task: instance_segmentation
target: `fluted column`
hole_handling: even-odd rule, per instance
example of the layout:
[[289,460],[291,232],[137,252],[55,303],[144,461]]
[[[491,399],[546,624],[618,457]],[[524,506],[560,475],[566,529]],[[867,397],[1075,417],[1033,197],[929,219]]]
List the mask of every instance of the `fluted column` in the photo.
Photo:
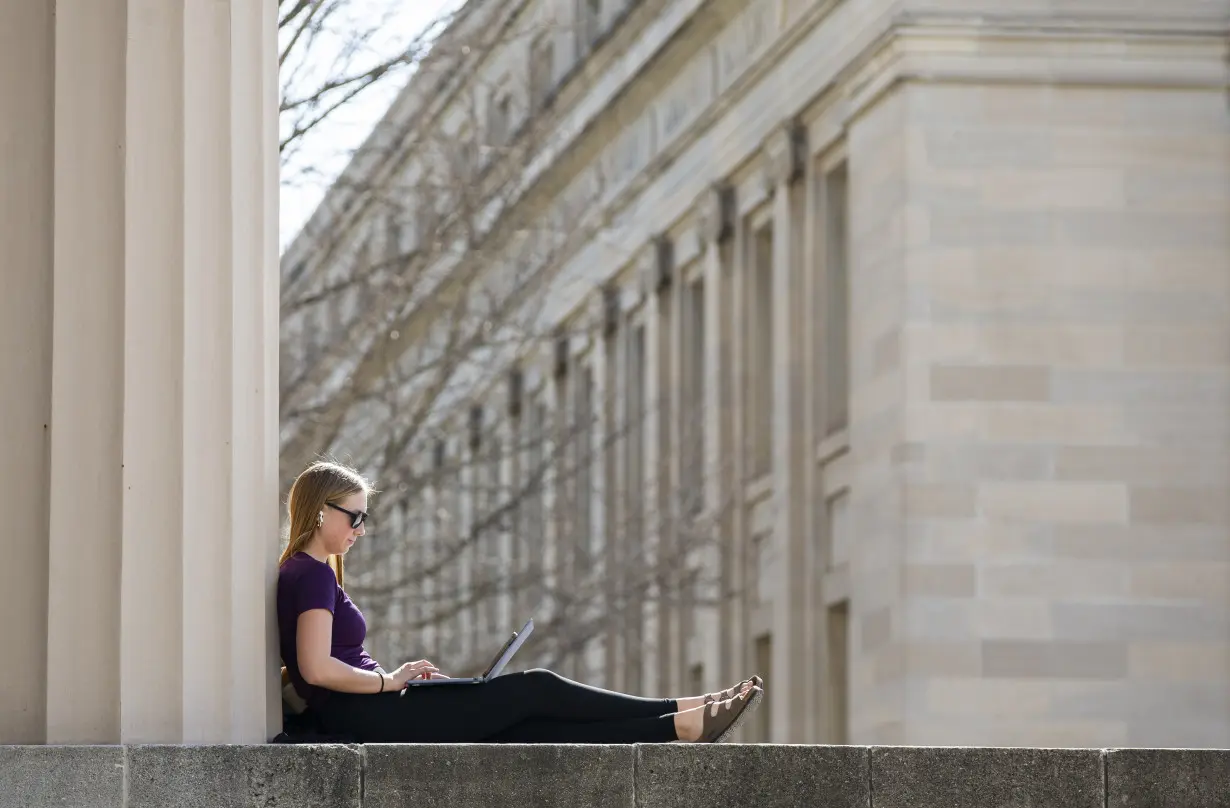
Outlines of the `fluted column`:
[[52,334],[52,269],[54,78],[54,8],[50,0],[0,3],[0,155],[0,267],[0,347],[0,487],[6,500],[4,559],[0,566],[0,591],[5,592],[10,614],[18,618],[0,621],[0,691],[0,743],[39,743],[45,736],[45,659],[42,650],[46,635],[47,536]]
[[772,373],[773,394],[772,466],[774,506],[774,533],[782,585],[773,598],[774,624],[777,633],[772,646],[776,698],[771,699],[773,742],[800,742],[806,730],[806,715],[796,707],[806,703],[806,675],[812,661],[805,656],[806,585],[809,560],[805,528],[807,496],[805,483],[810,444],[804,437],[806,392],[803,382],[806,373],[804,342],[806,313],[802,263],[804,201],[801,180],[805,169],[805,132],[800,126],[791,121],[775,132],[765,144],[763,157],[765,178],[772,188],[773,224],[772,288],[774,321],[771,325],[776,365]]
[[[54,82],[42,105],[54,113],[50,173],[22,178],[36,199],[54,188],[47,256],[26,250],[16,274],[50,279],[50,353],[40,365],[50,376],[49,460],[38,482],[47,492],[46,527],[33,539],[49,561],[29,567],[29,591],[46,599],[46,630],[29,656],[46,657],[46,671],[33,666],[8,684],[23,692],[38,690],[45,709],[37,739],[52,743],[175,742],[260,742],[279,719],[274,635],[269,600],[277,548],[277,366],[277,90],[276,9],[245,0],[58,0],[46,47],[54,49]],[[22,20],[32,35],[42,18],[30,2]],[[0,713],[0,742],[21,721]],[[15,174],[0,168],[0,188],[10,188]],[[4,629],[3,645],[17,647]]]

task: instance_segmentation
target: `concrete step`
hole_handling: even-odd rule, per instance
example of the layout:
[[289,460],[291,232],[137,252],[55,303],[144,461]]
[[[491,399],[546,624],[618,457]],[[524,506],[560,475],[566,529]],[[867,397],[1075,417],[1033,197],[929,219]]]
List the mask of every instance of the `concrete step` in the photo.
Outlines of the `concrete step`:
[[1230,750],[1134,750],[736,745],[667,745],[621,746],[403,745],[335,746],[0,746],[0,808],[404,808],[713,808],[732,806],[763,808],[1127,808],[1207,808],[1230,805]]

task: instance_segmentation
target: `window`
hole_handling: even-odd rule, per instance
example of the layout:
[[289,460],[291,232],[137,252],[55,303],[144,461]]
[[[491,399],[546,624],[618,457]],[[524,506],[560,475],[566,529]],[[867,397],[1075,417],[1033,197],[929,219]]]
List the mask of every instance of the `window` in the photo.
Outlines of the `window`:
[[823,349],[824,415],[825,434],[831,434],[845,428],[848,420],[850,386],[849,379],[848,192],[847,164],[842,163],[823,177],[823,205],[825,244],[823,251],[824,325]]
[[603,32],[603,0],[580,0],[580,6],[578,16],[579,47],[578,52],[583,54],[590,48]]
[[823,681],[827,687],[826,700],[827,733],[822,742],[839,745],[849,743],[849,721],[848,716],[849,692],[849,601],[842,600],[827,607],[826,640],[827,671]]
[[522,610],[531,609],[537,606],[539,593],[534,589],[534,582],[540,581],[543,570],[543,550],[545,546],[545,507],[543,478],[547,456],[545,449],[547,438],[546,409],[542,402],[536,399],[529,401],[526,410],[526,442],[525,465],[522,471],[522,482],[525,500],[519,550],[524,575],[525,591],[530,593],[529,603],[523,604]]
[[467,122],[459,126],[456,131],[445,133],[445,137],[441,138],[438,144],[440,159],[434,163],[439,187],[434,189],[435,195],[444,197],[444,205],[437,209],[446,214],[464,194],[471,180],[479,174],[479,150],[473,127]]
[[[633,570],[643,559],[644,485],[644,434],[643,425],[646,407],[645,394],[645,334],[643,325],[631,330],[627,344],[624,386],[626,419],[624,449],[625,533],[623,537],[623,567]],[[624,684],[627,689],[635,692],[642,688],[642,665],[644,616],[640,597],[628,598],[626,631],[624,640],[625,656]]]
[[[819,680],[822,742],[833,744],[849,743],[849,684],[850,656],[849,605],[848,600],[834,598],[834,593],[822,590],[824,638],[817,669],[825,673]],[[825,529],[821,537],[823,544],[815,554],[824,572],[844,567],[849,561],[851,538],[848,494],[844,491],[826,502],[827,515]]]
[[478,145],[471,126],[467,125],[455,135],[457,154],[455,176],[464,181],[476,176],[478,172],[479,154]]
[[746,385],[746,445],[751,479],[757,479],[770,472],[772,457],[773,384],[774,373],[773,328],[773,225],[767,224],[756,229],[751,240],[751,253],[748,264],[748,289],[750,293],[748,304],[745,375]]
[[554,41],[552,32],[548,31],[541,34],[535,39],[531,47],[530,64],[530,94],[532,110],[540,110],[544,106],[553,88],[554,80]]
[[478,517],[484,524],[483,538],[481,543],[483,578],[486,589],[484,600],[484,624],[481,630],[484,636],[500,629],[500,603],[505,588],[504,581],[505,560],[502,545],[503,534],[494,517],[500,506],[499,496],[500,476],[500,443],[494,439],[489,442],[480,466],[483,476],[478,493],[479,501]]
[[404,239],[403,230],[403,224],[396,213],[390,213],[386,218],[385,224],[386,228],[384,250],[386,261],[395,266],[398,262],[402,255],[402,244]]
[[[700,591],[700,581],[701,569],[691,568],[686,572],[681,581],[679,625],[680,639],[687,646],[690,640],[696,636],[698,631],[698,602]],[[696,662],[688,666],[685,684],[685,692],[704,692],[704,683],[703,664]]]
[[576,522],[575,533],[579,547],[579,560],[586,565],[592,561],[595,551],[592,514],[592,499],[594,495],[594,477],[593,470],[595,455],[593,442],[594,430],[594,415],[593,400],[594,380],[592,368],[585,366],[577,376],[573,413],[576,425],[575,434],[575,457],[576,473],[574,505]]
[[688,687],[685,692],[693,692],[700,693],[704,692],[705,685],[704,670],[703,664],[695,664],[690,667],[688,677]]
[[487,135],[488,145],[495,147],[506,146],[511,135],[512,117],[512,96],[507,90],[497,90],[492,96],[488,112]]
[[704,502],[706,404],[705,399],[705,338],[704,283],[702,279],[687,284],[683,304],[682,387],[680,428],[681,462],[681,513],[693,518],[701,512]]
[[[772,741],[771,704],[772,693],[766,691],[762,699],[762,703],[752,718],[749,734],[752,742],[767,743]],[[753,657],[755,661],[756,670],[764,672],[760,675],[766,681],[772,681],[772,634],[765,634],[755,638],[753,646]]]

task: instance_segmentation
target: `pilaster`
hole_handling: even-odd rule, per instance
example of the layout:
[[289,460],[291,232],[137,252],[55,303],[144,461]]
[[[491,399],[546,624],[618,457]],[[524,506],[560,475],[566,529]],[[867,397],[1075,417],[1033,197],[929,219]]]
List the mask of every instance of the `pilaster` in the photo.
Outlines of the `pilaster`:
[[279,722],[276,643],[269,600],[276,556],[277,444],[277,253],[276,10],[259,4],[181,0],[76,0],[56,4],[52,340],[47,597],[46,741],[51,743],[176,742],[262,742]]
[[719,682],[732,681],[741,675],[735,671],[742,668],[736,657],[742,645],[735,632],[737,608],[731,596],[735,590],[734,541],[736,486],[731,459],[736,446],[732,402],[734,386],[733,349],[737,336],[732,327],[731,266],[732,244],[735,227],[735,202],[733,188],[727,185],[716,185],[707,189],[697,201],[699,237],[702,241],[705,315],[704,357],[705,397],[703,416],[706,420],[704,454],[705,511],[715,523],[715,568],[719,606],[717,611],[716,658],[707,662],[706,668]]
[[645,493],[646,509],[645,531],[646,563],[652,571],[654,579],[645,625],[646,657],[645,673],[654,693],[668,694],[675,686],[672,671],[676,642],[672,628],[674,613],[671,603],[676,594],[671,589],[670,557],[673,550],[671,470],[672,435],[671,418],[673,404],[671,335],[673,326],[674,270],[669,238],[660,235],[652,241],[642,260],[639,277],[645,301],[645,398],[647,405],[644,424]]
[[12,604],[30,604],[0,628],[0,646],[24,651],[0,656],[0,744],[41,743],[46,731],[46,660],[48,552],[49,452],[51,412],[53,329],[53,283],[55,32],[54,4],[48,0],[0,3],[0,127],[0,271],[5,283],[0,305],[0,387],[0,446],[4,447],[4,461],[0,463],[0,487],[14,507],[6,509],[5,561],[0,567],[0,588]]
[[807,495],[805,483],[810,443],[804,438],[806,391],[804,384],[806,370],[804,340],[807,314],[802,257],[805,208],[804,187],[800,181],[806,174],[806,129],[792,120],[773,133],[763,146],[764,174],[772,192],[773,240],[772,288],[774,319],[771,338],[774,344],[772,459],[774,534],[781,583],[773,599],[773,623],[776,629],[772,649],[775,698],[769,699],[772,712],[772,740],[782,741],[803,736],[806,716],[797,706],[806,703],[809,662],[803,652],[808,643],[804,630],[808,558],[805,528]]

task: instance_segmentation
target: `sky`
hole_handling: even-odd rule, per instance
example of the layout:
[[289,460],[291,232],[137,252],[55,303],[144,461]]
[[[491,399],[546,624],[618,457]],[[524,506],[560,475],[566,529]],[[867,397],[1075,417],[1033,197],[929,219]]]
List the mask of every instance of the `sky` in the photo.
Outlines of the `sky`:
[[[316,208],[328,186],[347,164],[349,157],[378,122],[405,82],[399,79],[379,84],[337,111],[314,132],[301,150],[284,169],[280,206],[280,241],[282,249],[287,246]],[[386,14],[388,21],[374,47],[386,53],[395,51],[397,42],[411,41],[442,15],[451,12],[461,5],[464,0],[352,0],[353,12],[371,20]],[[323,50],[312,54],[313,67],[327,73],[336,53]],[[304,167],[311,167],[310,174],[303,171]]]

